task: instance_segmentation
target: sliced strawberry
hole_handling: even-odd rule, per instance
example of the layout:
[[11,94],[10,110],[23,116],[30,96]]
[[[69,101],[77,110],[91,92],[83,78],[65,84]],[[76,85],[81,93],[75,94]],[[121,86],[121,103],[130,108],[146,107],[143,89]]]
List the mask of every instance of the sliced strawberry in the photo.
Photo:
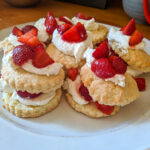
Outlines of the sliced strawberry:
[[23,33],[19,28],[15,27],[14,27],[12,31],[12,34],[18,37],[22,35],[23,35]]
[[139,91],[145,91],[146,87],[146,82],[144,78],[135,78],[136,81],[139,89]]
[[120,31],[124,31],[127,25],[125,26],[124,27],[120,29]]
[[14,48],[12,58],[13,58],[13,62],[17,65],[21,66],[28,61],[28,60],[33,58],[34,57],[34,53],[31,47],[30,47],[26,45],[20,45]]
[[55,62],[49,57],[49,56],[46,52],[43,46],[44,45],[39,45],[33,50],[35,51],[35,55],[33,59],[32,58],[32,63],[35,67],[40,68],[46,67],[47,66],[53,63]]
[[82,24],[78,22],[77,24],[72,27],[62,35],[62,39],[68,42],[81,42],[85,40],[86,40],[87,36],[86,30],[85,29],[83,24],[82,26]]
[[54,17],[51,12],[48,12],[46,17],[45,22],[46,30],[48,34],[52,34],[53,32],[57,27],[57,22],[55,18]]
[[89,20],[93,18],[89,16],[86,16],[82,13],[80,12],[75,16],[80,19]]
[[29,99],[27,98],[33,98],[37,97],[43,93],[35,94],[28,93],[27,91],[22,92],[24,91],[17,91],[17,93],[20,97],[25,98]]
[[109,53],[108,43],[106,39],[105,41],[98,46],[93,53],[92,56],[97,59],[105,57],[108,57]]
[[110,78],[114,76],[115,75],[115,71],[112,67],[108,59],[106,58],[101,58],[97,60],[95,60],[93,61],[91,66],[91,70],[99,77],[105,79],[106,78]]
[[38,29],[34,26],[32,25],[27,25],[23,28],[22,29],[23,34],[27,33],[27,32],[31,31],[32,28],[32,34],[36,36],[37,36]]
[[127,65],[121,58],[117,56],[111,55],[109,58],[109,60],[113,68],[117,74],[124,74],[125,73],[127,69]]
[[100,104],[97,102],[95,102],[97,108],[105,114],[107,115],[111,115],[111,114],[114,110],[114,106],[110,106],[102,104]]
[[135,30],[131,36],[129,41],[129,45],[132,46],[133,46],[140,43],[143,39],[144,37],[142,33],[140,31],[136,30]]
[[90,102],[91,100],[92,102],[92,98],[89,94],[89,92],[88,89],[82,84],[84,83],[82,83],[79,89],[79,94],[80,92],[81,96],[83,96],[85,100]]
[[68,70],[68,74],[69,78],[73,81],[75,80],[78,74],[78,69],[74,68]]
[[64,24],[62,24],[57,27],[57,29],[58,31],[61,35],[69,29],[71,28],[71,25],[66,23]]
[[124,27],[122,29],[123,34],[126,35],[131,35],[135,30],[136,29],[135,20],[133,17],[128,24]]
[[61,21],[71,25],[73,25],[72,22],[71,22],[64,17],[65,16],[60,16],[59,19],[59,21]]

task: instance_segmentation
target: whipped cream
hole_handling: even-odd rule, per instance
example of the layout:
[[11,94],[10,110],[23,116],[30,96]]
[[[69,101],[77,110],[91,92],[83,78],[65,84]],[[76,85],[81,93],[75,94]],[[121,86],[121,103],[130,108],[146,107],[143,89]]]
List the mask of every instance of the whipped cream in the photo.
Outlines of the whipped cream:
[[[131,47],[129,44],[130,36],[124,35],[121,30],[120,32],[118,29],[111,27],[113,28],[110,28],[108,35],[108,40],[110,45],[112,46],[113,42],[117,42],[114,44],[118,45],[116,46],[122,50],[122,53],[128,53],[128,48],[136,49],[138,49],[136,50],[141,49],[145,51],[145,42],[143,41],[136,45],[137,46]],[[150,52],[149,53],[150,55]]]
[[93,47],[92,42],[92,33],[88,31],[87,32],[87,39],[81,42],[77,43],[71,43],[67,42],[62,39],[60,34],[58,32],[56,28],[53,33],[52,41],[57,48],[57,49],[61,51],[65,54],[68,55],[73,56],[75,57],[77,61],[81,61],[79,60],[82,59],[84,51],[88,48],[86,47],[91,47],[91,48]]
[[49,39],[49,35],[46,31],[45,22],[45,18],[43,18],[39,19],[39,20],[35,22],[34,26],[38,29],[38,37],[40,41],[45,42]]
[[12,34],[12,33],[8,36],[8,40],[10,44],[11,43],[14,47],[15,45],[15,47],[19,45],[23,45],[24,44],[18,41],[18,37]]
[[[59,18],[55,18],[57,22],[58,25],[64,24],[65,22],[59,20]],[[64,18],[72,23],[72,20],[65,16],[63,16]]]
[[87,101],[80,95],[79,90],[81,84],[81,80],[79,75],[77,76],[75,81],[72,81],[72,80],[68,78],[65,82],[64,87],[64,89],[68,90],[68,91],[72,96],[74,101],[79,104],[82,105],[88,104],[90,102]]
[[136,70],[129,66],[127,68],[127,73],[128,73],[134,77],[141,75],[143,72]]
[[[125,87],[125,76],[124,75],[116,74],[116,75],[110,78],[104,79],[106,81],[110,81],[114,83],[116,85],[118,85],[122,87]],[[91,64],[95,59],[92,55],[94,51],[94,49],[88,48],[85,52],[83,56],[86,60],[86,64],[91,70]]]
[[21,103],[25,105],[38,106],[45,105],[46,104],[51,100],[53,99],[56,94],[56,92],[44,93],[40,95],[37,97],[30,99],[23,98],[19,96],[16,92],[15,90],[12,95],[12,98],[19,101]]
[[87,20],[81,19],[77,17],[73,17],[72,20],[72,21],[75,25],[78,21],[79,22],[81,23],[85,26],[86,30],[91,30],[89,31],[96,30],[99,28],[99,24],[97,22],[96,23],[94,18],[92,18],[89,20]]

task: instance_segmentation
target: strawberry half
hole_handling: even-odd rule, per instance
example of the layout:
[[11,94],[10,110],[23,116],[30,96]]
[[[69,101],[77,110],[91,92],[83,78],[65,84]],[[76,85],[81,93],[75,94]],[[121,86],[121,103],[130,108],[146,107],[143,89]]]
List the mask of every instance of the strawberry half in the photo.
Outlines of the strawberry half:
[[112,67],[108,59],[106,58],[101,58],[97,60],[95,60],[93,61],[91,66],[91,70],[99,77],[104,79],[113,77],[115,75],[115,71]]
[[122,31],[124,35],[131,35],[135,30],[136,29],[135,20],[133,17],[126,26],[121,29],[121,31]]
[[145,91],[146,87],[146,83],[144,78],[135,78],[139,91]]
[[80,12],[75,16],[80,19],[89,20],[93,18],[89,16],[86,16],[82,13]]
[[54,17],[51,12],[48,12],[46,17],[45,22],[46,30],[48,34],[52,34],[53,32],[57,27],[57,22],[55,18]]
[[104,114],[109,115],[114,111],[114,106],[110,106],[102,104],[100,104],[97,102],[95,102],[97,108],[104,113]]
[[142,33],[140,31],[136,30],[135,30],[131,36],[129,41],[129,45],[132,46],[133,46],[140,43],[143,39],[144,37]]
[[19,28],[15,27],[14,27],[12,31],[12,34],[18,37],[22,35],[23,35],[23,33]]
[[71,22],[64,17],[65,16],[60,16],[59,19],[59,21],[61,21],[71,25],[73,25],[72,22]]
[[127,65],[120,57],[113,55],[112,54],[109,58],[109,60],[113,68],[117,74],[124,74],[125,73],[127,69]]
[[31,25],[26,25],[26,26],[22,28],[23,35],[24,34],[28,32],[32,29],[32,34],[36,36],[37,36],[38,30],[35,26]]
[[86,30],[85,29],[83,24],[82,26],[82,24],[78,22],[78,23],[65,32],[62,36],[62,39],[68,42],[81,42],[85,40],[86,40],[87,36]]
[[78,74],[78,70],[79,69],[73,68],[68,70],[68,74],[69,78],[73,81],[75,81],[76,78]]
[[47,66],[55,62],[49,57],[49,56],[46,52],[42,44],[40,45],[38,45],[34,50],[35,54],[33,60],[32,58],[32,63],[35,67],[40,68],[46,67]]
[[105,57],[108,57],[109,53],[108,43],[106,39],[105,41],[98,46],[93,53],[92,56],[97,59]]
[[64,24],[62,24],[57,27],[57,29],[58,31],[61,35],[69,29],[71,28],[71,25],[66,23]]

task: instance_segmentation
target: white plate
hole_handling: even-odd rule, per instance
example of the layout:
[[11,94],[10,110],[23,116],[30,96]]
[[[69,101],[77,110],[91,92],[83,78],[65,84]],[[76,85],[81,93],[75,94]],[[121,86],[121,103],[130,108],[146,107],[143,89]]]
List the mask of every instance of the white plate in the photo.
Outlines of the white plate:
[[[30,119],[22,119],[14,116],[10,113],[5,110],[1,107],[0,112],[0,120],[3,125],[4,122],[8,126],[17,128],[22,130],[16,132],[25,132],[29,133],[33,133],[37,136],[55,137],[56,138],[64,137],[63,141],[66,142],[64,139],[74,141],[73,137],[78,137],[78,139],[83,139],[79,141],[75,138],[77,143],[83,144],[86,140],[94,139],[99,142],[95,144],[100,144],[103,149],[107,148],[112,146],[108,144],[104,144],[104,140],[108,141],[109,143],[113,141],[113,145],[117,144],[117,148],[118,147],[123,145],[123,140],[131,144],[127,146],[126,147],[131,148],[131,145],[135,148],[135,144],[138,145],[137,141],[142,137],[144,146],[147,148],[147,144],[150,144],[148,138],[150,139],[150,134],[148,134],[150,129],[150,83],[150,74],[146,74],[142,76],[146,78],[147,87],[146,85],[146,91],[142,92],[142,96],[137,100],[129,105],[125,106],[126,107],[121,108],[120,112],[114,116],[105,118],[97,119],[92,119],[85,116],[75,111],[66,103],[65,98],[63,98],[59,106],[54,111],[43,116],[38,118]],[[0,31],[0,40],[9,35],[12,29],[13,28],[8,28]],[[0,52],[0,56],[2,57],[2,52]],[[150,44],[150,41],[147,40],[148,44]],[[17,26],[21,27],[24,25],[19,25]],[[26,137],[26,141],[30,139]],[[87,141],[86,145],[90,144]],[[141,137],[137,137],[138,134]],[[83,140],[84,142],[80,142]],[[85,137],[84,138],[79,137]],[[117,141],[117,143],[114,142]]]

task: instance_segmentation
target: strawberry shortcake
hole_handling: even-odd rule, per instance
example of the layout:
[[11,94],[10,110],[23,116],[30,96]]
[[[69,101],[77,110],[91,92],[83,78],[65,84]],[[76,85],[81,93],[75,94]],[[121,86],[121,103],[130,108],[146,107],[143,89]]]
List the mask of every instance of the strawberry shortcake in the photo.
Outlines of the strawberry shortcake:
[[120,30],[117,29],[112,27],[109,32],[108,35],[108,40],[110,45],[116,54],[117,54],[128,64],[128,68],[127,72],[134,76],[137,76],[142,73],[146,72],[150,72],[150,52],[149,48],[147,44],[147,40],[142,38],[144,37],[142,33],[136,29],[135,21],[134,19],[130,19],[132,20],[124,27]]
[[108,29],[104,26],[95,21],[95,18],[87,16],[83,16],[85,15],[81,13],[78,13],[74,18],[73,16],[72,21],[75,25],[78,22],[82,23],[85,27],[86,30],[92,32],[93,37],[92,38],[93,45],[95,45],[101,43],[106,38],[108,31]]
[[26,26],[21,31],[18,27],[14,27],[11,34],[5,39],[0,43],[0,47],[4,50],[4,55],[2,61],[2,68],[1,73],[2,75],[0,80],[1,84],[1,89],[3,93],[2,99],[3,107],[12,113],[19,117],[37,117],[51,111],[58,106],[61,98],[61,87],[63,83],[64,79],[64,72],[62,68],[62,64],[55,62],[47,53],[47,51],[44,46],[38,38],[38,29],[34,26]]

